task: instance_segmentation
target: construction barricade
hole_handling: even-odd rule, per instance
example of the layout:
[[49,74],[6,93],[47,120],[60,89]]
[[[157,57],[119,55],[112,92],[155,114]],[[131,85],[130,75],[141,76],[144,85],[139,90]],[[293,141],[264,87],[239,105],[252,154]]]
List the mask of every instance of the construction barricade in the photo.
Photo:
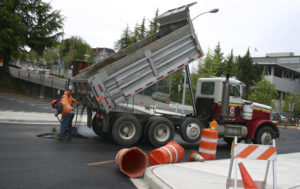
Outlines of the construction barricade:
[[[265,145],[249,144],[237,143],[237,138],[236,136],[232,146],[231,154],[231,158],[228,176],[226,186],[226,188],[233,187],[236,189],[238,187],[244,187],[245,189],[256,188],[266,188],[267,178],[270,164],[272,161],[273,169],[273,188],[275,189],[277,188],[276,179],[276,165],[277,151],[275,145],[275,139],[273,139],[273,145]],[[265,176],[264,181],[253,181],[243,164],[238,162],[242,159],[259,160],[263,160],[268,161]],[[237,165],[239,165],[242,178],[242,180],[237,180]],[[234,168],[234,179],[231,179],[231,175],[233,166]]]
[[199,151],[202,157],[206,160],[215,160],[216,158],[216,154],[218,138],[218,132],[217,130],[209,129],[203,129],[202,132],[199,148]]
[[164,146],[156,149],[150,152],[149,157],[149,161],[150,165],[168,164],[173,163],[178,163],[182,161],[184,154],[184,148],[174,141],[171,141]]

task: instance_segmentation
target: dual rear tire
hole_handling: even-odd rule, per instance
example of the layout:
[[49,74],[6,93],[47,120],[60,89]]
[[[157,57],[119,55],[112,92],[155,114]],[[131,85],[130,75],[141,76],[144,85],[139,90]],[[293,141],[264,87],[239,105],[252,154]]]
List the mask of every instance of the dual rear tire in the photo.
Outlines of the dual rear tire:
[[[108,133],[103,132],[104,120],[94,117],[93,121],[92,128],[97,135],[104,139],[111,139],[118,144],[125,146],[129,146],[133,145],[138,142],[143,135],[144,140],[149,144],[153,146],[158,147],[165,145],[174,138],[175,132],[173,123],[169,120],[163,117],[151,117],[147,122],[143,128],[139,120],[134,116],[130,114],[119,114],[110,122],[109,129]],[[194,118],[187,118],[181,123],[180,128],[180,134],[183,140],[190,143],[194,143],[198,141],[201,137],[202,129],[204,128],[204,124],[198,120]]]
[[175,132],[173,123],[169,120],[163,117],[151,117],[145,125],[143,133],[145,141],[149,144],[153,146],[158,147],[165,145],[174,138]]

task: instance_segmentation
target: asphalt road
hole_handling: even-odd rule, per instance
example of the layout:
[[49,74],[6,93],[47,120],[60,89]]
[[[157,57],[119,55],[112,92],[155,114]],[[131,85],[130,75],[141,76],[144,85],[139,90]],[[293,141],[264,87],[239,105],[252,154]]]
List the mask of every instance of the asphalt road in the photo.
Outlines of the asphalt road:
[[[93,162],[111,160],[115,158],[117,151],[124,148],[111,142],[102,140],[98,137],[84,138],[75,138],[69,142],[61,142],[49,137],[40,138],[35,135],[49,132],[53,126],[48,125],[4,124],[0,124],[0,183],[0,188],[95,188],[136,188],[127,177],[121,173],[115,163],[94,167],[88,167],[87,164]],[[282,138],[277,141],[278,149],[279,154],[285,153],[300,152],[300,130],[281,128]],[[230,146],[222,141],[218,143],[217,159],[229,158],[230,154]],[[183,142],[177,135],[175,140],[185,148],[185,154],[183,162],[186,162],[189,150],[197,150],[199,144],[190,144]],[[137,146],[148,153],[155,148],[145,145],[142,141]]]
[[35,135],[49,132],[53,126],[43,125],[30,125],[0,124],[0,179],[0,188],[76,188],[80,189],[85,188],[136,188],[127,177],[121,173],[115,163],[94,167],[88,167],[87,164],[93,162],[111,160],[115,158],[116,152],[122,148],[122,147],[100,139],[97,137],[87,139],[79,138],[75,138],[69,142],[56,140],[52,138],[40,138]]
[[[124,147],[91,135],[89,138],[74,138],[73,141],[66,142],[57,141],[50,137],[37,137],[38,134],[46,133],[51,131],[53,125],[4,124],[0,124],[0,188],[93,188],[136,188],[127,177],[121,173],[115,163],[103,165],[95,167],[88,167],[87,164],[93,162],[110,160],[114,159],[117,152]],[[45,106],[49,107],[49,102],[25,97],[0,97],[0,111],[9,110],[13,111],[54,112],[51,108],[47,109],[43,108]],[[279,154],[287,153],[300,152],[300,130],[296,130],[292,128],[287,129],[281,128],[281,139],[277,141],[277,149]],[[217,159],[230,158],[230,145],[227,145],[223,140],[218,141]],[[189,144],[183,141],[177,134],[175,140],[184,147],[185,151],[183,162],[187,162],[189,150],[198,150],[198,143],[194,144]],[[137,146],[148,154],[154,148],[146,145],[141,141]]]
[[41,99],[29,97],[22,95],[14,95],[4,94],[0,94],[0,111],[16,111],[33,112],[37,112],[54,113],[55,111],[51,106],[51,101],[48,99]]

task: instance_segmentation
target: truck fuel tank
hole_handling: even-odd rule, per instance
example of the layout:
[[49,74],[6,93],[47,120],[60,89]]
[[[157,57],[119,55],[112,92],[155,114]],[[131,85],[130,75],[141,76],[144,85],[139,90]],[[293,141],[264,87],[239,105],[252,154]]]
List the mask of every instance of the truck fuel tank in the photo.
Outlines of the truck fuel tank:
[[232,137],[237,136],[239,138],[246,138],[247,134],[248,134],[248,130],[247,130],[246,126],[242,125],[233,125],[229,124],[221,125],[220,124],[216,127],[216,131],[217,129],[219,133],[219,137]]

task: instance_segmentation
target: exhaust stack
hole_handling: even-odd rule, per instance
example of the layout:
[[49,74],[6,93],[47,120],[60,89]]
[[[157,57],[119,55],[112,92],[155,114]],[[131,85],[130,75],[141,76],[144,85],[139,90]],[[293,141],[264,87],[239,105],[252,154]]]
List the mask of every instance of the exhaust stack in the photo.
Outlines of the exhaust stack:
[[228,76],[227,74],[226,79],[223,83],[222,97],[221,114],[221,122],[223,123],[225,122],[225,118],[228,116],[229,100],[229,74]]

